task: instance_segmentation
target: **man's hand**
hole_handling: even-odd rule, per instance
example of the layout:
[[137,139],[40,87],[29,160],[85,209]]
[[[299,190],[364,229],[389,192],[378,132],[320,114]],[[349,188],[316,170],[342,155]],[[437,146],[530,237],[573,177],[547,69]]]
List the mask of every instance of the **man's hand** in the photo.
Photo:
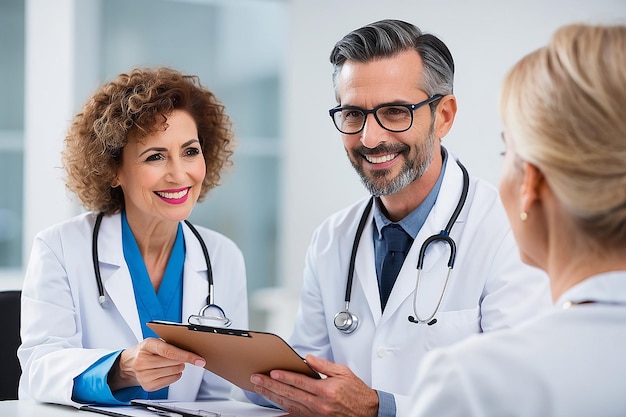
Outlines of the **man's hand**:
[[352,373],[349,368],[308,354],[306,359],[311,367],[327,377],[319,380],[311,378],[301,374],[280,370],[272,370],[269,377],[264,375],[255,374],[251,376],[251,381],[255,386],[255,392],[267,398],[280,406],[292,416],[306,416],[310,417],[327,416],[339,417],[344,416],[375,417],[378,412],[378,394]]
[[204,367],[205,363],[204,359],[197,355],[168,344],[162,340],[154,338],[148,338],[131,348],[123,351],[120,356],[119,360],[109,373],[108,382],[112,391],[122,388],[140,385],[145,391],[155,391],[170,385],[180,379],[186,363]]

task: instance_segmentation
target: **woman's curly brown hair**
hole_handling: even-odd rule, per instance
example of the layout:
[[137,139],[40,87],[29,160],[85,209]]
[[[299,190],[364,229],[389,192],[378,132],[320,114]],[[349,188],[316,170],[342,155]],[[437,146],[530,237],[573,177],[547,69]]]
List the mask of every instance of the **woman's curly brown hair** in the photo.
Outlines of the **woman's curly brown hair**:
[[219,184],[221,170],[226,165],[231,165],[233,138],[232,123],[223,106],[212,92],[202,86],[197,76],[184,74],[169,68],[156,68],[136,69],[118,76],[98,89],[75,117],[65,139],[65,148],[62,153],[63,164],[67,174],[66,185],[69,190],[76,194],[87,209],[111,214],[124,209],[124,198],[121,187],[113,187],[121,161],[122,148],[127,144],[129,137],[144,137],[162,128],[167,116],[174,110],[182,110],[189,113],[197,124],[198,136],[206,164],[206,174],[200,192],[199,201],[203,200],[208,191]]

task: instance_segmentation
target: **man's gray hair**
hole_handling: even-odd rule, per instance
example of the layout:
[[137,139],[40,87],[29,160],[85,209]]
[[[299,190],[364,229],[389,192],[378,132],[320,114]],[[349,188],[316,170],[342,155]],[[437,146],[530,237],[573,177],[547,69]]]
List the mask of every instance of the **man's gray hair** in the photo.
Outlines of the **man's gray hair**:
[[344,63],[348,60],[364,63],[377,59],[393,57],[399,53],[409,50],[415,50],[422,59],[424,71],[421,88],[429,95],[440,94],[444,95],[453,93],[454,63],[452,56],[446,45],[440,39],[433,35],[424,33],[417,27],[409,23],[398,20],[381,20],[352,31],[335,44],[330,56],[330,61],[333,65],[333,84],[336,93],[338,77]]

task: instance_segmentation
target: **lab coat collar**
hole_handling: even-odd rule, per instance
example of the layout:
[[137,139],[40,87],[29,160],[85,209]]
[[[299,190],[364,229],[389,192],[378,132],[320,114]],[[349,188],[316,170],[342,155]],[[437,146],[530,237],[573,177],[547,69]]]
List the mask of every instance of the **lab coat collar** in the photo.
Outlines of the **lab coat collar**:
[[[193,233],[185,223],[183,226],[183,232],[185,243],[186,253],[184,266],[183,281],[182,323],[186,323],[190,315],[199,313],[200,309],[205,305],[208,292],[208,279],[206,262],[199,242]],[[175,383],[169,386],[168,398],[176,398],[182,401],[194,401],[196,396],[196,392],[188,389],[191,386],[199,386],[204,373],[203,368],[185,364],[185,370],[182,378]],[[211,248],[209,247],[209,256],[211,253]]]
[[[199,241],[185,223],[183,226],[183,233],[185,241],[186,255],[184,267],[183,286],[183,297],[182,320],[185,324],[190,315],[195,315],[199,313],[200,309],[206,305],[206,301],[208,294],[208,279],[206,262]],[[209,247],[209,257],[211,249]]]
[[[129,271],[125,261],[121,241],[121,214],[116,214],[103,217],[98,239],[99,257],[99,262],[103,284],[107,296],[136,336],[138,342],[143,340],[143,336]],[[185,241],[185,258],[183,278],[183,296],[182,321],[186,322],[190,314],[198,314],[200,309],[204,306],[208,291],[207,266],[199,242],[188,227],[183,225],[183,234]]]
[[123,254],[121,229],[121,214],[117,214],[103,217],[98,238],[99,263],[102,281],[106,296],[112,305],[108,307],[117,309],[126,323],[130,327],[138,342],[144,339],[136,304],[130,273]]
[[592,276],[586,279],[564,292],[558,299],[555,306],[561,308],[567,303],[593,302],[603,304],[613,304],[626,305],[626,271],[613,271]]
[[[366,298],[371,314],[376,325],[380,319],[381,315],[381,308],[378,284],[375,265],[375,255],[373,239],[373,228],[375,227],[373,217],[373,209],[369,214],[362,234],[360,240],[355,261],[352,289],[351,293],[354,294],[356,287],[360,285]],[[362,202],[359,206],[358,214],[354,216],[352,229],[356,232],[358,224],[365,207],[369,200],[369,198]]]

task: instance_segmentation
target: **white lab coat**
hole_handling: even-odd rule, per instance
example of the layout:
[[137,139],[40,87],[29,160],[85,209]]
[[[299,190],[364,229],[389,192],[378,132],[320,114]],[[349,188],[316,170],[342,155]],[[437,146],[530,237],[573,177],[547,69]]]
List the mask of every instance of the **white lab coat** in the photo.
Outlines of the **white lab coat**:
[[[19,389],[19,397],[44,402],[79,405],[71,400],[74,379],[101,357],[116,350],[132,347],[143,339],[131,278],[123,255],[121,232],[121,215],[104,216],[98,238],[99,262],[103,284],[110,306],[104,310],[98,301],[98,292],[92,260],[92,234],[96,213],[85,213],[37,234],[35,239],[23,286],[22,299],[21,333],[22,341],[18,354],[23,371]],[[214,280],[214,300],[232,320],[234,328],[248,328],[248,319],[245,265],[242,254],[235,244],[223,235],[205,228],[198,227],[210,255]],[[183,322],[192,314],[197,314],[205,304],[208,290],[207,267],[199,242],[188,227],[183,225],[186,253],[184,267],[182,312]],[[228,397],[232,385],[221,378],[193,365],[187,365],[182,378],[169,387],[169,398],[185,401],[214,397]]]
[[[310,353],[346,365],[370,387],[394,394],[398,416],[405,415],[408,405],[406,397],[417,373],[421,359],[431,349],[452,344],[476,333],[510,327],[551,307],[547,276],[540,270],[522,264],[504,211],[495,188],[472,177],[465,205],[451,231],[451,237],[457,242],[456,261],[434,326],[410,323],[407,318],[412,315],[418,253],[424,241],[444,228],[456,207],[462,188],[462,173],[453,156],[449,155],[442,185],[436,202],[408,254],[382,314],[374,260],[373,223],[371,212],[359,244],[351,296],[350,311],[358,316],[360,326],[351,334],[344,334],[335,328],[333,319],[336,313],[343,310],[348,268],[355,233],[366,203],[365,199],[327,219],[314,233],[306,258],[303,285],[294,331],[289,340],[296,351],[303,355]],[[430,245],[426,253],[417,304],[418,315],[422,318],[431,316],[439,299],[448,269],[449,249],[445,243],[438,242]]]
[[[411,393],[412,411],[406,416],[415,417],[437,416],[456,417],[621,417],[626,416],[626,361],[623,356],[626,343],[626,270],[599,275],[584,281],[569,290],[560,297],[553,310],[516,328],[469,339],[452,347],[433,352],[424,359],[422,368]],[[575,305],[566,309],[561,308],[567,302],[596,301],[592,303]]]

